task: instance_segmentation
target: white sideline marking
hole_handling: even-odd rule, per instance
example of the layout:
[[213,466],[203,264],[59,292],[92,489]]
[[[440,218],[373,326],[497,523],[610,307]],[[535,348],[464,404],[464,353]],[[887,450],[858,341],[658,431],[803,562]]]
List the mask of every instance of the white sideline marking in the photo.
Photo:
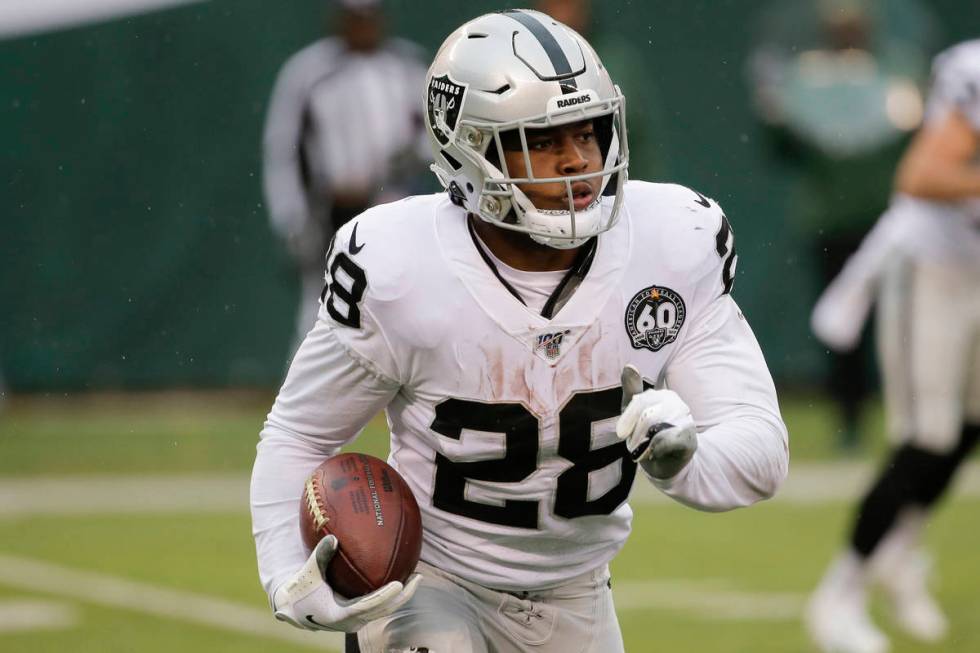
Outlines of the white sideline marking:
[[104,574],[74,569],[28,558],[0,554],[0,584],[28,591],[45,593],[109,607],[184,621],[233,632],[292,642],[323,650],[343,651],[343,634],[323,632],[305,632],[274,620],[271,612],[203,595],[136,582]]
[[63,629],[75,626],[79,621],[78,612],[74,607],[58,602],[34,600],[2,600],[0,604],[0,633],[5,633],[28,630],[55,629]]
[[754,592],[732,589],[729,582],[722,580],[614,581],[613,586],[613,596],[618,611],[639,610],[682,613],[707,620],[738,621],[780,621],[797,620],[802,612],[806,598],[803,594],[786,592]]
[[[0,480],[0,519],[42,514],[59,515],[182,513],[228,513],[247,512],[249,504],[249,479],[246,473],[206,474],[32,477]],[[771,503],[801,505],[856,501],[877,472],[877,464],[829,462],[792,465],[788,479]],[[980,463],[970,463],[959,471],[951,497],[980,498]],[[631,502],[635,505],[670,502],[668,498],[639,476],[632,491]]]
[[[829,462],[805,463],[792,465],[787,479],[770,503],[784,505],[809,505],[858,501],[878,472],[882,462],[877,461],[873,463],[861,462]],[[980,498],[980,463],[973,462],[965,465],[959,469],[949,493],[950,497]],[[629,501],[636,505],[671,502],[669,498],[643,479],[639,473]]]
[[242,474],[208,475],[188,475],[40,477],[0,480],[0,518],[37,514],[66,514],[79,515],[105,513],[148,513],[171,512],[177,513],[232,512],[247,511],[249,478]]
[[21,35],[71,27],[87,23],[108,20],[130,14],[136,14],[201,0],[4,0],[0,5],[0,37]]
[[[32,559],[0,554],[0,584],[36,592],[48,593],[85,602],[208,626],[228,631],[287,641],[323,650],[343,651],[343,636],[335,633],[307,633],[275,622],[267,611],[211,597],[135,582],[104,574],[74,569]],[[618,582],[614,584],[614,598],[619,611],[652,610],[687,614],[706,620],[741,620],[776,621],[797,619],[802,609],[804,598],[802,594],[749,592],[730,589],[730,584],[722,580],[687,581],[683,580]],[[73,625],[78,616],[69,607],[47,602],[25,602],[8,604],[0,603],[0,633],[8,622],[20,627],[47,627]]]

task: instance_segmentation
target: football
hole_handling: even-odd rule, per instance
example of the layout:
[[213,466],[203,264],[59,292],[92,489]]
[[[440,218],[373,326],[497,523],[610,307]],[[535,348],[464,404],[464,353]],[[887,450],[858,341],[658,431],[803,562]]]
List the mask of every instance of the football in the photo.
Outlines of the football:
[[304,543],[310,552],[324,536],[331,534],[338,539],[338,549],[326,568],[326,580],[335,592],[347,598],[361,596],[377,589],[391,581],[405,582],[414,570],[419,559],[422,539],[420,511],[413,494],[401,476],[385,462],[375,457],[359,453],[345,453],[330,458],[319,465],[306,481],[300,504],[301,528]]

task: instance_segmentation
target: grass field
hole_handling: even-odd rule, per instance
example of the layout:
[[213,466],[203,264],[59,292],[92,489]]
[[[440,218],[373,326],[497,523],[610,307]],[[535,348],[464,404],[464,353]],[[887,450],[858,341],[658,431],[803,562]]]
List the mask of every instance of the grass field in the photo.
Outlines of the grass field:
[[[0,413],[0,651],[7,653],[117,652],[170,653],[332,650],[338,639],[325,635],[306,635],[272,620],[257,580],[247,507],[247,476],[259,427],[273,396],[262,393],[224,394],[176,394],[13,398]],[[783,405],[791,435],[794,471],[825,464],[808,501],[784,497],[744,511],[718,515],[699,513],[656,498],[647,486],[634,490],[635,530],[626,548],[613,564],[615,597],[629,652],[751,653],[812,651],[799,623],[800,608],[839,543],[853,507],[833,445],[833,421],[825,404],[814,399],[790,398]],[[980,624],[975,616],[980,597],[980,556],[976,556],[978,493],[959,492],[946,503],[928,534],[937,558],[937,591],[952,621],[952,637],[940,646],[926,647],[898,636],[877,603],[878,620],[894,635],[893,651],[980,651]],[[376,421],[351,448],[383,455],[386,447],[382,422]],[[872,461],[884,445],[874,437],[857,458]],[[150,483],[158,501],[147,504],[139,491]],[[868,434],[882,430],[878,412],[868,419]]]

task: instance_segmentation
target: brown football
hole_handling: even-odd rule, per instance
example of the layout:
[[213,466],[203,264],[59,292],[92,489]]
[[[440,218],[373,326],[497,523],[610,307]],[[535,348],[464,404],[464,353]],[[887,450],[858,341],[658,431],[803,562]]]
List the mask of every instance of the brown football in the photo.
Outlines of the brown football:
[[369,455],[357,453],[345,453],[330,458],[319,465],[307,480],[300,503],[302,539],[310,552],[325,535],[333,534],[339,542],[338,550],[328,564],[326,572],[327,581],[334,591],[347,598],[364,595],[394,580],[405,582],[414,570],[419,559],[422,539],[420,512],[414,496],[402,477],[384,461]]

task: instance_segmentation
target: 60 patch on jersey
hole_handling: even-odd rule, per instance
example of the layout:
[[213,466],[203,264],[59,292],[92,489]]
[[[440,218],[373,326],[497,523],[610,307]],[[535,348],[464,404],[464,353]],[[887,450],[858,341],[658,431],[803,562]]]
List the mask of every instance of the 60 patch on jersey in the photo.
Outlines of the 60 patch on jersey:
[[675,341],[686,316],[685,304],[679,294],[669,288],[658,286],[650,286],[637,293],[626,308],[625,325],[634,349],[646,348],[655,352]]

